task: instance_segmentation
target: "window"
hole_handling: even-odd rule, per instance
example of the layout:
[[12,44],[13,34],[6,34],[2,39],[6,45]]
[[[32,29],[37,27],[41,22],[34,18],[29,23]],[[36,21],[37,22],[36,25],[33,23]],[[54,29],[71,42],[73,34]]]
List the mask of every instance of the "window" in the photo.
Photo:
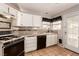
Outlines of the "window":
[[42,25],[43,23],[42,27],[45,29],[49,29],[50,27],[50,22],[43,22]]
[[56,21],[52,23],[53,29],[54,30],[61,30],[61,21]]

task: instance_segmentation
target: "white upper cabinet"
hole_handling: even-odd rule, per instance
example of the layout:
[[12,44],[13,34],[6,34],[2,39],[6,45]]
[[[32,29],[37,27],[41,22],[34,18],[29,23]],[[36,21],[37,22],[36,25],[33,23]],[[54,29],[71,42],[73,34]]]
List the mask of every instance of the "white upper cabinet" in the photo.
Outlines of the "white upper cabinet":
[[37,15],[33,15],[33,26],[40,27],[42,24],[42,17]]
[[13,26],[28,26],[41,27],[42,23],[42,17],[41,16],[29,14],[18,11],[10,7],[9,12],[11,14],[17,18],[14,20],[13,21]]
[[32,26],[33,24],[32,19],[32,15],[30,14],[23,13],[22,17],[21,18],[21,22],[23,25],[24,26]]
[[41,26],[41,20],[42,20],[41,16],[34,15],[30,14],[24,13],[21,15],[21,21],[19,22],[21,22],[23,26],[34,26],[38,27]]
[[42,17],[40,16],[30,14],[24,13],[18,11],[17,19],[16,23],[18,23],[14,26],[32,26],[37,27],[41,27],[42,19]]
[[17,10],[6,4],[2,3],[0,5],[0,13],[5,14],[3,15],[14,16],[16,19],[17,17]]
[[18,14],[17,10],[11,7],[9,7],[9,13],[14,16],[17,17],[17,12]]
[[0,3],[0,12],[8,13],[8,6],[6,4],[2,3]]
[[21,16],[19,11],[18,10],[17,15],[16,17],[18,17],[14,20],[12,20],[12,26],[20,26],[20,18],[21,20],[20,16]]
[[22,13],[19,11],[18,10],[17,17],[17,18],[15,22],[16,24],[13,25],[17,26],[22,26],[21,19],[22,21]]
[[23,13],[19,11],[18,11],[17,15],[17,19],[15,20],[13,20],[13,26],[32,26],[32,15],[30,14]]

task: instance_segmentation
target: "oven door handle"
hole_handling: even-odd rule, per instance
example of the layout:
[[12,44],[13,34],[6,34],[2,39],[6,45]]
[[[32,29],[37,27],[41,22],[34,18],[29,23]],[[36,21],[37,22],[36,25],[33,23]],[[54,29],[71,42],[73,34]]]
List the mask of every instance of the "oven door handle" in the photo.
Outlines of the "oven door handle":
[[19,41],[13,42],[9,44],[3,46],[2,48],[4,49],[11,46],[19,43],[25,40],[21,40]]

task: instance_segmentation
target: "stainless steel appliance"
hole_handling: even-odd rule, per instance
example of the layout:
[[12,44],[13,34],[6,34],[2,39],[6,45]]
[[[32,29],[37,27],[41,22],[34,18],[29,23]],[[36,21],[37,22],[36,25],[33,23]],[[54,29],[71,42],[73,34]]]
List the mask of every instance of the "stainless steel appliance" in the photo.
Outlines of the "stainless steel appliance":
[[[0,55],[7,56],[23,56],[24,54],[24,37],[22,36],[18,37],[20,36],[16,36],[10,33],[12,32],[8,31],[5,32],[4,30],[3,33],[1,30],[0,35]],[[3,35],[1,35],[2,32]],[[5,34],[7,35],[4,35]]]
[[0,22],[0,29],[11,29],[11,22],[1,21]]

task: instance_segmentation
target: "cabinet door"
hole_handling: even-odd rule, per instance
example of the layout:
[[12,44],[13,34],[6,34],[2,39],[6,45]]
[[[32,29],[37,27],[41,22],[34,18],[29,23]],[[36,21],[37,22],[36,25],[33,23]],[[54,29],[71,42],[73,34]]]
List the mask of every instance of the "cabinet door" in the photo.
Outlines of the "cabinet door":
[[33,26],[40,27],[42,24],[42,17],[41,16],[33,15]]
[[57,34],[56,34],[54,35],[53,36],[53,44],[57,44]]
[[27,14],[23,13],[21,20],[22,25],[25,26],[32,26],[32,15],[31,14]]
[[47,47],[52,45],[53,43],[52,38],[53,40],[52,35],[47,35],[46,46]]
[[54,35],[50,34],[52,35],[47,35],[46,43],[46,47],[56,44],[57,44],[57,35]]
[[35,37],[26,37],[25,40],[25,52],[29,52],[37,49],[37,38]]
[[14,16],[17,17],[17,12],[18,14],[17,10],[11,7],[9,7],[9,13]]
[[0,12],[3,12],[8,13],[8,6],[6,4],[2,3],[0,3]]
[[15,21],[14,19],[14,23],[17,23],[13,25],[18,26],[32,26],[32,15],[23,13],[19,11],[17,13],[17,17]]
[[17,11],[16,19],[12,20],[12,26],[21,26],[20,22],[21,18],[21,12]]

